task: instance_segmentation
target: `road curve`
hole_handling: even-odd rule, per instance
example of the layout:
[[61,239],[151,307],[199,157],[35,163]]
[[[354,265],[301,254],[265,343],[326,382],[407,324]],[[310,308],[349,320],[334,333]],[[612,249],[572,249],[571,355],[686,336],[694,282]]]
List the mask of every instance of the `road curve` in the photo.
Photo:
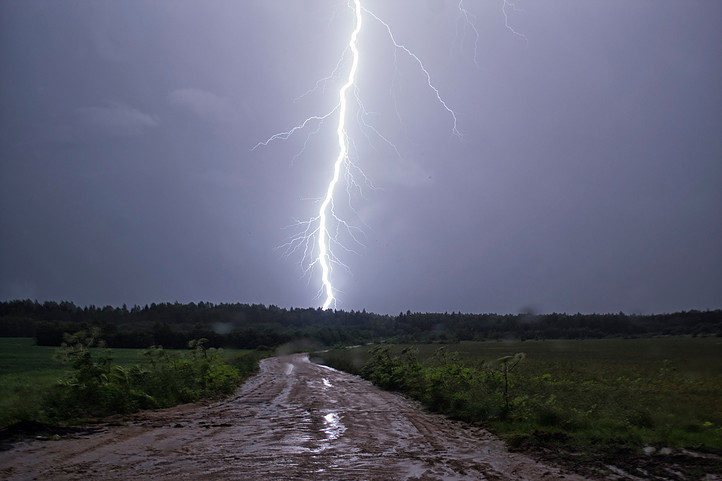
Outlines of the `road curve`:
[[537,462],[523,455],[509,452],[488,432],[424,412],[418,405],[394,394],[380,390],[360,378],[309,362],[306,354],[263,359],[259,374],[245,383],[235,396],[224,401],[139,413],[128,418],[119,426],[108,425],[99,433],[56,441],[35,441],[22,443],[0,454],[0,478],[11,480],[53,479],[64,480],[101,479],[108,480],[146,479],[163,480],[418,480],[581,480],[586,479]]

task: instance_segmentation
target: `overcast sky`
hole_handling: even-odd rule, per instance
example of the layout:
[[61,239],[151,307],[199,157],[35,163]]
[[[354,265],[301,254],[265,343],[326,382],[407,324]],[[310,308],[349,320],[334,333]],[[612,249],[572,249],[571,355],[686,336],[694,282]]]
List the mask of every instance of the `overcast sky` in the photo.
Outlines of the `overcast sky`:
[[[401,311],[645,313],[722,307],[722,1],[703,0],[518,0],[515,8],[498,0],[465,0],[466,18],[453,0],[365,0],[364,5],[393,29],[396,41],[412,50],[425,66],[442,99],[455,114],[461,137],[453,135],[453,117],[439,102],[415,60],[396,48],[380,22],[365,12],[359,39],[358,105],[352,103],[349,120],[356,188],[336,190],[336,210],[352,227],[358,243],[341,234],[348,250],[335,249],[340,262],[332,272],[339,308],[396,314]],[[286,256],[283,246],[300,230],[294,223],[315,216],[337,154],[336,113],[321,124],[313,121],[289,139],[251,150],[258,142],[332,110],[350,67],[350,51],[344,55],[354,17],[344,0],[188,0],[138,1],[2,0],[0,14],[0,299],[69,300],[79,304],[111,305],[201,301],[262,303],[288,307],[319,306],[320,269],[306,271],[302,248]]]

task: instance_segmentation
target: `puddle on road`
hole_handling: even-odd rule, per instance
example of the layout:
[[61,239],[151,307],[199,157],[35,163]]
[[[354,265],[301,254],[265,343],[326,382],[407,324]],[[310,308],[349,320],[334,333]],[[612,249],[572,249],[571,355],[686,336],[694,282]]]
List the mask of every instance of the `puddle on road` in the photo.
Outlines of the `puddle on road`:
[[309,451],[313,453],[317,454],[330,448],[332,442],[342,436],[347,428],[342,422],[339,413],[335,412],[331,412],[323,416],[323,426],[321,430],[325,436],[325,439],[320,440],[318,447]]
[[328,441],[332,441],[336,439],[342,435],[346,430],[346,426],[341,422],[340,417],[336,412],[332,412],[324,416],[324,426],[323,430],[326,435]]
[[340,371],[332,367],[322,364],[316,364],[317,366],[337,373],[342,373],[342,371]]

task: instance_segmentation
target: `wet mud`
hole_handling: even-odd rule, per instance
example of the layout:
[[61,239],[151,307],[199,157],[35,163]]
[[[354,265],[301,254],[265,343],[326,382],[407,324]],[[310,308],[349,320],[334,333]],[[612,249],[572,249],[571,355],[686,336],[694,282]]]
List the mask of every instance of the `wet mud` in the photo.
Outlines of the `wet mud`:
[[304,354],[262,360],[260,373],[245,383],[233,397],[219,402],[186,405],[170,409],[139,413],[93,433],[77,434],[58,440],[19,442],[11,449],[0,452],[0,478],[11,480],[153,479],[158,480],[396,480],[423,481],[446,480],[582,480],[586,478],[537,461],[521,453],[510,453],[501,442],[486,431],[425,412],[416,404],[400,396],[380,390],[360,378],[309,362]]

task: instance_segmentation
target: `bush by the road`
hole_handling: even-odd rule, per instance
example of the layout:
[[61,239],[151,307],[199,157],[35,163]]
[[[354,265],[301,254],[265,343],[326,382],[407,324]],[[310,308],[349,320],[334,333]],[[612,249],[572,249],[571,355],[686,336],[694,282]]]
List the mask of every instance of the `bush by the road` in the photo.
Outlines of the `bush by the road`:
[[[608,464],[621,454],[645,457],[645,450],[678,449],[709,453],[718,461],[722,452],[722,410],[718,401],[722,396],[722,360],[719,356],[719,338],[670,338],[464,343],[455,345],[461,351],[453,353],[438,345],[400,346],[381,345],[371,349],[337,350],[316,354],[327,364],[340,368],[349,367],[382,388],[402,392],[420,401],[429,409],[463,421],[487,426],[506,440],[511,447],[573,453],[573,457],[602,465]],[[705,470],[704,463],[697,466],[686,459],[685,471]],[[525,358],[519,353],[523,349],[529,355]]]
[[243,371],[222,361],[218,350],[206,348],[204,339],[190,342],[190,351],[169,353],[161,347],[154,347],[145,352],[150,362],[143,366],[136,364],[128,366],[112,365],[111,350],[90,350],[100,343],[93,332],[82,331],[72,336],[68,336],[58,356],[72,367],[72,371],[61,379],[43,398],[43,409],[50,420],[62,421],[132,412],[142,409],[166,407],[232,393],[248,373],[256,368],[252,361],[238,363]]

